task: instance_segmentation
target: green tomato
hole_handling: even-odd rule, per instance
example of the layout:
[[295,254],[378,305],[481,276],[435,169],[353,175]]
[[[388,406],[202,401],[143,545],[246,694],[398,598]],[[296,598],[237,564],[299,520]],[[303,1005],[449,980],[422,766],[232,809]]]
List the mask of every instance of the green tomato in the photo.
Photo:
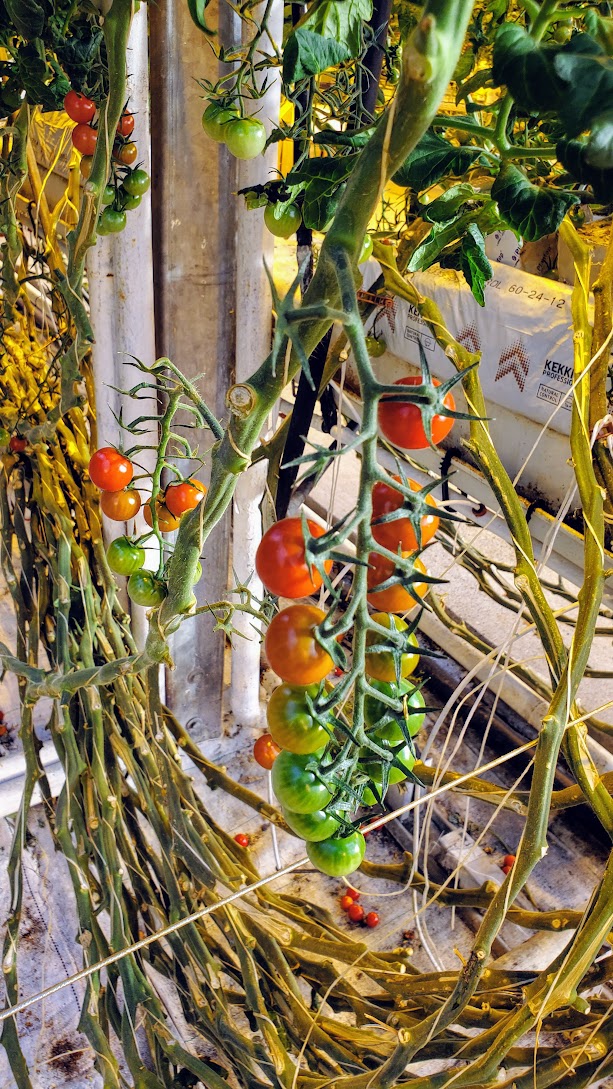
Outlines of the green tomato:
[[398,83],[400,76],[400,71],[398,67],[392,65],[388,71],[387,82],[391,85],[395,85]]
[[373,250],[373,240],[371,235],[367,234],[366,233],[362,246],[359,258],[358,259],[358,264],[361,264],[365,262],[372,256]]
[[137,168],[128,172],[123,181],[123,187],[130,196],[135,197],[141,197],[150,189],[150,178],[147,172],[141,168]]
[[306,688],[295,687],[288,684],[282,684],[272,692],[267,708],[267,720],[270,734],[277,745],[293,753],[302,754],[310,754],[322,749],[329,740],[329,734],[312,716],[306,700],[307,692],[313,700],[319,689],[319,685],[314,684]]
[[[395,760],[400,763],[403,767],[391,767],[389,771],[388,786],[404,781],[412,770],[415,763],[415,757],[406,743],[400,750],[395,753]],[[363,769],[370,777],[377,788],[378,795],[382,795],[383,774],[381,762],[374,759],[366,762],[362,765]],[[362,799],[364,805],[374,805],[378,800],[368,786],[363,793]],[[387,740],[384,736],[380,736],[376,739],[383,748],[392,749],[397,747],[397,742]],[[393,727],[384,727],[381,734],[390,729],[390,734],[394,734]]]
[[132,542],[127,537],[123,536],[113,541],[107,549],[107,559],[110,568],[115,574],[129,576],[143,567],[146,556],[144,548]]
[[112,204],[115,198],[115,189],[113,185],[107,184],[103,192],[102,199],[102,205],[108,205]]
[[357,831],[344,838],[331,838],[318,842],[307,842],[307,854],[312,864],[323,873],[333,877],[347,876],[359,868],[363,860],[365,852],[365,837]]
[[136,209],[141,204],[142,196],[137,194],[133,195],[127,194],[122,198],[122,206],[124,211],[128,211]]
[[221,107],[218,103],[212,102],[205,110],[202,116],[202,126],[206,134],[217,142],[221,143],[225,142],[227,127],[229,122],[237,119],[238,115],[234,109]]
[[[395,682],[369,681],[372,687],[385,695],[403,702],[408,712],[404,721],[410,736],[416,736],[421,728],[425,717],[423,710],[425,703],[422,692],[409,682],[402,678],[399,684]],[[371,695],[367,695],[364,704],[364,716],[367,727],[377,727],[375,737],[379,734],[380,726],[395,726],[397,733],[396,745],[406,739],[391,707]],[[415,712],[411,713],[414,708]]]
[[147,607],[151,607],[161,604],[166,596],[166,589],[164,585],[151,571],[138,570],[129,576],[127,588],[128,595],[135,604]]
[[296,232],[302,220],[301,212],[295,204],[278,204],[267,204],[264,213],[264,221],[267,228],[274,236],[286,239],[290,237]]
[[371,358],[377,358],[382,356],[387,349],[386,343],[382,338],[378,338],[370,335],[366,337],[366,345],[368,353]]
[[306,765],[317,758],[318,753],[301,755],[283,750],[275,760],[272,769],[272,786],[280,805],[295,813],[309,814],[324,809],[333,796],[326,786],[317,779],[313,771],[306,771]]
[[[367,651],[365,658],[365,671],[368,677],[383,681],[393,682],[397,680],[394,658],[392,652],[382,651]],[[380,625],[389,629],[393,627],[398,631],[405,631],[408,626],[404,620],[394,614],[386,613],[374,613],[371,618]],[[403,679],[411,674],[417,666],[419,661],[419,655],[408,652],[402,654],[400,661],[400,674]],[[373,631],[368,631],[366,638],[367,646],[384,645],[384,637]],[[408,646],[418,648],[418,643],[415,635],[411,634],[407,640]]]
[[4,427],[0,426],[0,447],[7,447],[10,440],[10,432]]
[[554,41],[558,44],[562,45],[567,43],[571,39],[573,32],[572,20],[566,21],[558,23],[553,33]]
[[97,229],[98,233],[103,235],[117,233],[123,231],[126,225],[127,220],[125,211],[119,211],[111,207],[106,207],[103,211],[99,220]]
[[336,818],[325,810],[320,810],[307,814],[297,813],[282,807],[282,814],[288,826],[302,839],[309,842],[318,842],[334,835],[338,831],[339,823]]
[[256,118],[250,117],[243,117],[231,121],[226,125],[225,138],[226,146],[235,157],[246,160],[254,158],[261,154],[266,144],[266,131],[263,123]]

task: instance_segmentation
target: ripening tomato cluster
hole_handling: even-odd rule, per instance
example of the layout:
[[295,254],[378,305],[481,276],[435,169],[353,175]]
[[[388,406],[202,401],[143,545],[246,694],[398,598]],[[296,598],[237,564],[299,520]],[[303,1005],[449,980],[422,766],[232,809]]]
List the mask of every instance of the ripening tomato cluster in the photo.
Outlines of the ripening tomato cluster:
[[[134,470],[132,463],[124,454],[112,447],[102,447],[90,457],[89,472],[93,484],[101,490],[100,505],[105,516],[117,521],[130,521],[139,513],[142,503],[140,493],[132,485]],[[128,577],[127,593],[136,604],[152,607],[161,603],[166,595],[165,583],[151,572],[143,569],[146,553],[139,541],[123,536],[112,542],[107,551],[107,557],[111,570],[116,574]],[[169,484],[156,498],[155,507],[159,532],[167,533],[178,529],[181,517],[188,511],[194,509],[206,494],[206,487],[194,478]],[[143,511],[145,522],[153,529],[153,499],[145,501]],[[203,573],[199,564],[196,571],[198,579]]]
[[369,928],[374,928],[378,926],[380,921],[379,914],[375,911],[365,912],[361,904],[359,904],[360,892],[352,888],[344,889],[340,899],[340,904],[341,908],[347,915],[351,922],[367,926]]
[[266,144],[266,131],[263,122],[254,117],[241,117],[234,105],[225,106],[218,102],[210,102],[202,116],[202,126],[206,134],[219,143],[225,144],[232,155],[240,159],[252,159],[261,154]]
[[[139,167],[133,168],[138,155],[136,143],[131,139],[135,123],[134,116],[125,110],[119,121],[112,153],[113,169],[111,178],[105,188],[102,198],[103,209],[97,224],[97,233],[103,235],[121,232],[125,228],[127,220],[126,213],[138,207],[150,185],[150,178],[146,171]],[[72,145],[81,153],[80,172],[84,179],[89,178],[99,130],[93,124],[97,110],[95,101],[71,89],[65,97],[64,106],[66,113],[76,123],[72,133]]]
[[[301,602],[281,610],[271,621],[264,642],[269,663],[283,683],[274,690],[267,705],[268,733],[256,740],[253,757],[263,767],[271,769],[273,789],[289,827],[307,843],[307,853],[314,866],[332,876],[347,876],[361,864],[365,847],[364,837],[356,829],[346,836],[334,808],[335,793],[317,773],[331,741],[338,740],[332,711],[321,717],[313,708],[320,694],[333,691],[332,684],[321,686],[334,663],[315,635],[326,614],[313,605]],[[389,770],[388,784],[397,783],[409,776],[415,761],[414,751],[406,738],[418,734],[424,719],[424,699],[419,689],[406,680],[418,664],[418,655],[409,651],[401,655],[398,680],[392,648],[366,652],[365,667],[372,689],[403,704],[405,731],[389,710],[389,705],[372,695],[367,696],[364,709],[365,725],[377,746],[394,752],[395,762]],[[301,518],[286,518],[274,524],[263,537],[256,555],[256,570],[268,592],[294,600],[316,592],[322,584],[322,574],[307,563]],[[373,759],[371,750],[365,748],[359,765],[366,778],[361,789],[361,803],[370,806],[382,800],[384,777],[381,762]],[[384,629],[407,630],[406,621],[388,612],[377,612],[373,617]],[[306,521],[310,536],[317,540],[324,532],[315,522]],[[382,647],[382,638],[371,630],[367,634],[367,645]],[[418,647],[414,634],[407,639],[408,647]],[[332,568],[330,559],[322,565],[327,573]],[[405,525],[399,530],[409,539]]]

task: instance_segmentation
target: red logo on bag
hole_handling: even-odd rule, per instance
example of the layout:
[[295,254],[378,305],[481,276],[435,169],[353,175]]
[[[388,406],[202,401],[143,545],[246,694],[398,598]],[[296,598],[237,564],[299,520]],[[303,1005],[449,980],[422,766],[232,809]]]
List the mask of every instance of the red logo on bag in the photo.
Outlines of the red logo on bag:
[[508,374],[513,374],[517,382],[520,391],[524,393],[526,378],[529,372],[530,360],[521,341],[517,341],[505,348],[499,359],[497,372],[494,381],[498,381]]
[[467,326],[457,337],[458,343],[472,353],[477,354],[481,351],[481,342],[475,322]]

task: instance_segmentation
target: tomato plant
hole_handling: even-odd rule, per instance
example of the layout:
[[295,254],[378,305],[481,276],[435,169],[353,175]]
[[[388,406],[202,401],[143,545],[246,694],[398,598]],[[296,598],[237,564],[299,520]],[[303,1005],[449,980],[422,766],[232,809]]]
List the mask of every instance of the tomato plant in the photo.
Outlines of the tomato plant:
[[229,121],[224,127],[224,137],[226,145],[232,154],[238,159],[252,159],[261,154],[266,143],[266,131],[263,123],[256,118],[250,117],[243,117]]
[[[256,572],[267,590],[275,595],[293,599],[306,597],[318,590],[322,584],[322,577],[314,566],[307,565],[304,539],[301,519],[297,517],[283,519],[273,524],[263,536],[256,553]],[[320,538],[326,531],[312,520],[308,520],[307,525],[310,535],[315,538]],[[332,569],[332,561],[326,560],[324,566],[327,573]]]
[[92,156],[95,150],[98,132],[88,124],[80,123],[73,129],[71,138],[74,147],[85,156]]
[[[418,665],[419,655],[403,651],[399,657],[397,670],[391,643],[390,650],[367,650],[365,658],[365,670],[369,677],[380,681],[393,682],[397,681],[397,672],[404,678],[410,675]],[[407,630],[407,623],[399,617],[388,613],[374,613],[372,619],[378,624],[389,629],[395,628],[399,632]],[[380,646],[385,645],[385,639],[374,631],[368,631],[366,638],[367,647]],[[411,634],[407,638],[407,644],[418,649],[418,644],[415,635]]]
[[284,681],[291,685],[304,686],[321,681],[332,668],[333,662],[326,650],[317,641],[315,631],[326,615],[319,609],[310,605],[294,605],[283,610],[274,617],[268,628],[265,639],[265,650],[271,668]]
[[373,252],[373,240],[371,234],[366,234],[361,249],[358,263],[361,264],[369,260]]
[[304,814],[311,814],[324,809],[333,796],[333,792],[318,777],[314,771],[308,770],[308,765],[317,764],[317,754],[300,755],[283,750],[275,760],[272,769],[272,782],[274,793],[281,806],[293,813]]
[[[370,553],[369,558],[369,566],[367,582],[369,591],[368,596],[368,602],[374,608],[381,611],[385,610],[396,613],[404,613],[410,611],[427,592],[429,583],[421,582],[412,582],[410,590],[399,584],[395,584],[384,590],[375,589],[391,578],[398,569],[392,560],[378,553]],[[426,575],[426,569],[422,561],[417,557],[413,557],[412,562],[413,570]],[[402,553],[402,559],[410,558],[410,553]]]
[[296,753],[312,753],[324,747],[328,742],[330,734],[317,720],[309,709],[307,701],[307,693],[313,700],[317,695],[319,687],[315,684],[305,688],[299,688],[283,683],[274,690],[267,704],[267,720],[270,733],[277,744],[283,748]]
[[141,506],[141,499],[139,494],[133,487],[120,491],[102,491],[100,498],[100,505],[103,512],[108,518],[118,521],[128,521],[137,515]]
[[299,837],[308,842],[317,842],[330,837],[339,830],[339,823],[335,816],[324,809],[308,813],[299,813],[282,807],[283,816],[287,824]]
[[206,493],[206,486],[197,480],[190,479],[179,483],[168,485],[165,492],[164,501],[167,508],[175,517],[180,518],[182,514],[195,508],[202,500]]
[[266,733],[257,738],[253,747],[253,755],[256,762],[263,768],[270,771],[281,750],[269,733]]
[[129,576],[127,587],[128,596],[134,603],[149,608],[154,607],[162,603],[166,595],[166,589],[163,582],[156,577],[152,572],[146,570],[138,569]]
[[[420,533],[419,542],[413,523],[409,517],[402,517],[391,521],[376,523],[376,519],[381,518],[401,509],[404,503],[404,497],[399,490],[378,480],[372,488],[372,500],[373,522],[370,529],[375,540],[389,550],[396,553],[400,547],[402,552],[412,552],[426,545],[437,532],[440,520],[436,514],[425,514],[419,519]],[[416,493],[420,491],[420,486],[416,481],[408,479],[404,483]],[[436,510],[438,505],[431,495],[427,494],[424,501]],[[392,478],[400,482],[400,477],[396,476]]]
[[144,548],[124,536],[113,540],[107,550],[107,559],[111,570],[116,574],[124,576],[129,576],[144,566],[146,556]]
[[64,99],[64,108],[70,119],[79,124],[89,124],[94,118],[96,111],[96,105],[90,98],[71,89],[66,95]]
[[97,450],[90,459],[88,469],[92,483],[101,490],[109,492],[118,492],[127,487],[131,482],[134,470],[132,464],[128,458],[113,447],[104,447]]
[[[384,437],[391,443],[401,449],[414,450],[427,448],[429,444],[422,417],[422,411],[419,405],[386,399],[385,394],[379,403],[378,414],[379,427]],[[437,445],[451,432],[454,421],[452,417],[436,414],[431,421],[432,444]],[[409,376],[398,380],[394,385],[401,386],[416,386],[422,384],[422,379],[417,376]],[[444,398],[444,406],[452,412],[455,408],[455,400],[449,391]],[[436,387],[442,383],[434,377],[431,383]]]
[[[365,852],[365,841],[363,835],[357,831],[343,838],[335,837],[317,842],[307,842],[307,854],[312,864],[323,873],[334,877],[347,876],[359,868],[363,860]],[[351,911],[360,906],[355,903],[354,908],[350,908],[348,913],[351,918]]]

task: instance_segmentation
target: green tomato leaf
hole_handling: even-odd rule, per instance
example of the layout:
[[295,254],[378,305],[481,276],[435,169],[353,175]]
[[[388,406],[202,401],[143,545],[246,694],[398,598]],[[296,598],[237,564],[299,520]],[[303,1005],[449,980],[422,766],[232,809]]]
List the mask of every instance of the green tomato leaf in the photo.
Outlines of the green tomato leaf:
[[314,157],[307,160],[296,170],[292,171],[286,179],[288,185],[298,187],[304,191],[303,218],[304,225],[313,230],[323,230],[335,211],[340,195],[340,188],[351,172],[358,156],[351,154],[332,157]]
[[460,251],[460,267],[476,301],[481,306],[485,306],[484,287],[486,282],[491,278],[493,274],[491,265],[485,253],[485,238],[477,224],[471,222],[462,241]]
[[496,85],[505,84],[516,102],[525,109],[541,112],[556,110],[565,92],[565,87],[554,66],[557,49],[540,47],[523,27],[515,23],[507,23],[499,28],[495,37],[493,55],[493,74]]
[[305,27],[298,27],[288,36],[283,55],[283,78],[285,83],[294,83],[306,77],[316,75],[350,58],[351,54],[344,44],[315,32]]
[[6,11],[15,31],[26,40],[30,40],[38,38],[42,35],[46,20],[45,7],[36,0],[4,0]]
[[613,58],[608,57],[596,42],[587,35],[577,35],[555,58],[554,67],[557,74],[568,86],[557,111],[569,137],[573,137],[590,128],[594,121],[613,110]]
[[466,215],[456,215],[452,220],[445,223],[434,223],[431,231],[416,248],[412,255],[407,268],[412,272],[425,270],[435,263],[445,248],[458,240],[461,236],[471,217],[470,213]]
[[457,216],[467,202],[472,201],[484,202],[489,199],[489,195],[478,192],[469,183],[459,183],[453,185],[440,196],[422,209],[421,214],[425,220],[435,223],[443,223]]
[[359,55],[362,47],[362,28],[364,23],[369,21],[372,15],[372,0],[315,0],[295,28],[304,28],[324,38],[329,38],[337,45],[346,49],[351,57]]
[[409,187],[419,192],[433,184],[446,174],[452,174],[460,176],[466,172],[481,153],[480,148],[455,146],[445,139],[428,130],[418,143],[411,154],[400,167],[393,176],[393,181],[400,186]]
[[586,147],[585,158],[587,163],[598,170],[609,170],[613,168],[613,108],[595,119]]
[[209,26],[206,20],[205,15],[209,0],[187,0],[189,13],[196,27],[202,31],[208,36],[215,36],[216,32],[213,28]]
[[546,234],[556,231],[569,208],[580,201],[580,195],[547,188],[541,188],[531,183],[523,172],[513,165],[507,165],[501,170],[492,187],[491,196],[497,203],[501,215],[508,225],[515,230],[527,241],[534,241]]

